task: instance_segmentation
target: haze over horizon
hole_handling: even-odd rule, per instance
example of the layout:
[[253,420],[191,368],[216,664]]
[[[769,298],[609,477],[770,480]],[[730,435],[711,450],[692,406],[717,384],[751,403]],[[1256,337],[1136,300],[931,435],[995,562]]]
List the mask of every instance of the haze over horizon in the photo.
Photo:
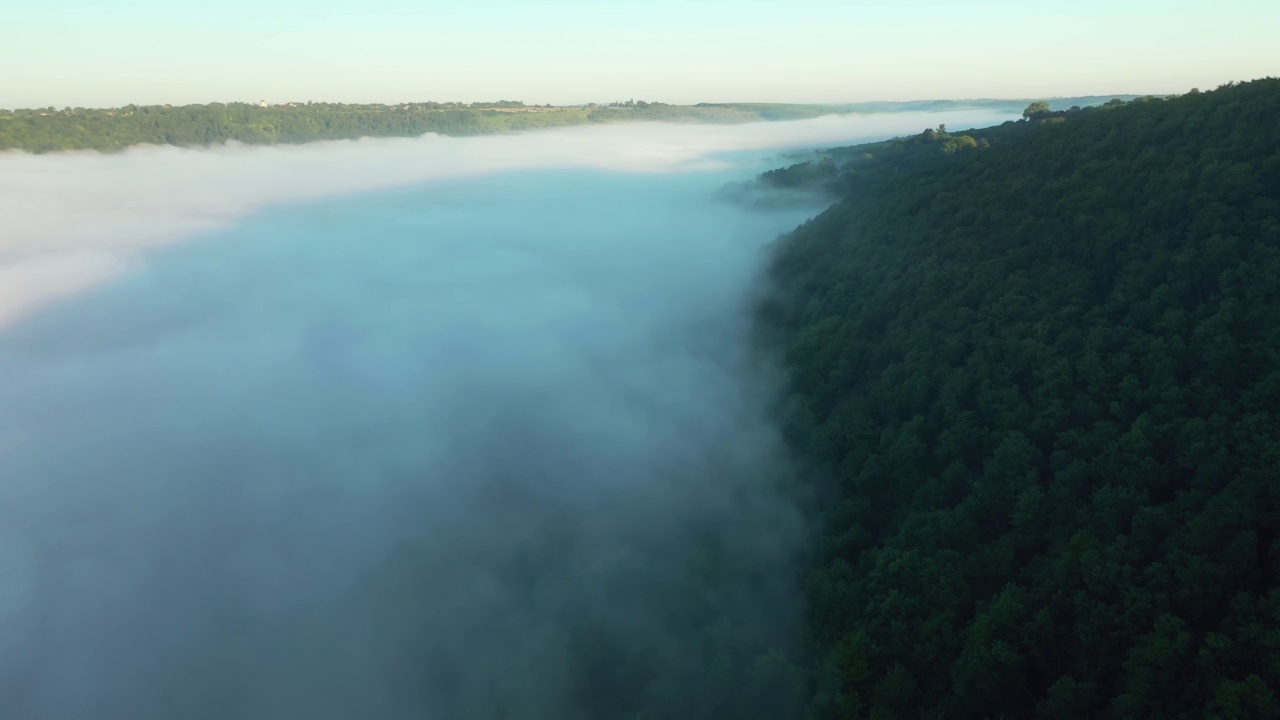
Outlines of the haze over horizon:
[[567,0],[532,3],[486,0],[465,7],[394,0],[350,6],[233,0],[208,10],[170,14],[152,0],[130,0],[107,7],[84,0],[25,5],[10,9],[0,40],[20,62],[0,66],[0,107],[91,107],[243,101],[319,101],[366,102],[518,100],[565,105],[635,98],[681,104],[704,102],[848,102],[970,98],[1029,98],[1116,94],[1168,94],[1275,74],[1280,64],[1272,29],[1280,25],[1280,9],[1272,3],[1247,0],[1175,8],[1146,0],[1122,4],[1088,0],[1065,9],[999,0],[961,6],[929,0],[875,8],[817,0],[801,0],[779,14],[772,3],[708,1],[589,4]]

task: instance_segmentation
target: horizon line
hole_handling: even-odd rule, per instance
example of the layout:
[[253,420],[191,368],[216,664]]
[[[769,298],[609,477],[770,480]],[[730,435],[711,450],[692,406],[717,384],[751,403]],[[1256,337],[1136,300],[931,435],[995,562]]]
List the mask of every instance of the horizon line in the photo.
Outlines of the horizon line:
[[[463,101],[415,100],[404,100],[392,102],[360,102],[336,100],[290,100],[278,102],[260,99],[256,100],[211,100],[207,102],[169,103],[127,103],[111,106],[30,106],[24,107],[0,106],[0,110],[15,111],[46,111],[51,108],[56,112],[70,110],[114,110],[129,107],[164,107],[168,108],[203,107],[214,104],[263,106],[264,101],[270,107],[304,106],[310,104],[386,106],[427,104],[458,105],[458,109],[489,109],[484,106],[506,103],[519,103],[526,108],[581,108],[590,107],[607,108],[614,104],[628,101],[588,102],[566,104],[530,103],[520,100]],[[774,106],[790,106],[845,107],[859,105],[894,104],[943,102],[963,103],[970,102],[1009,102],[1109,98],[1167,97],[1181,95],[1186,93],[1094,93],[1082,95],[1058,95],[1011,97],[977,97],[957,98],[933,97],[910,99],[886,99],[851,101],[808,102],[734,101],[682,103],[669,103],[658,100],[634,100],[638,102],[676,107],[769,105]]]

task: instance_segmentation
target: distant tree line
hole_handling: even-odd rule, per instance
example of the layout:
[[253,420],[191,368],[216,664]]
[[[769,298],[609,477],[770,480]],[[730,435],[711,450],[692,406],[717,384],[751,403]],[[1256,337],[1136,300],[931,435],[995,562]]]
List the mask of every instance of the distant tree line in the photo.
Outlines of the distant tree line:
[[117,151],[138,144],[202,146],[234,141],[249,144],[299,143],[367,137],[415,137],[430,133],[457,136],[488,134],[579,124],[634,121],[741,122],[812,117],[832,111],[820,106],[790,106],[783,112],[773,106],[723,105],[700,107],[631,100],[603,105],[560,107],[526,105],[519,101],[500,100],[495,102],[453,103],[348,104],[307,102],[269,103],[212,103],[201,105],[130,105],[112,109],[61,108],[0,110],[0,150],[21,150],[39,153],[69,150]]
[[589,122],[588,112],[569,108],[559,111],[537,110],[515,100],[486,103],[408,103],[392,105],[313,103],[258,104],[240,103],[176,106],[127,106],[113,109],[51,108],[36,110],[0,111],[0,150],[17,149],[39,152],[84,149],[111,151],[142,143],[187,146],[207,145],[235,141],[252,144],[291,143],[366,137],[411,137],[431,133],[469,135]]
[[300,143],[368,137],[415,137],[428,133],[461,136],[508,132],[593,123],[648,121],[727,123],[795,120],[836,113],[866,113],[970,107],[1016,111],[1008,101],[978,101],[965,105],[952,102],[866,103],[846,105],[817,105],[750,103],[679,105],[633,99],[608,103],[574,106],[528,105],[521,101],[503,100],[488,102],[419,102],[388,104],[352,104],[319,102],[251,103],[213,103],[178,106],[162,105],[128,105],[120,108],[92,109],[77,107],[0,110],[0,150],[19,150],[40,153],[70,150],[118,151],[136,144],[203,146],[234,141],[249,144]]

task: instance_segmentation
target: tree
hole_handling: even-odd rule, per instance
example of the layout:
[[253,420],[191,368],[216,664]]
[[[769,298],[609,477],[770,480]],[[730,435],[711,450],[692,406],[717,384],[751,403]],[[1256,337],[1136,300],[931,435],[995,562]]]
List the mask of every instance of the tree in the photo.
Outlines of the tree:
[[1030,120],[1037,119],[1047,116],[1051,113],[1048,103],[1043,101],[1037,101],[1030,104],[1022,113],[1023,118]]

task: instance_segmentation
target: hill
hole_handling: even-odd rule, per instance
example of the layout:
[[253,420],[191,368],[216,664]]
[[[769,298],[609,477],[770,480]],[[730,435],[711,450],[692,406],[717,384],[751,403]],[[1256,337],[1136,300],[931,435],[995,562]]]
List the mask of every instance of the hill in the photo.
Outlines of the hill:
[[1232,718],[1280,716],[1280,420],[1280,79],[1266,79],[1168,99],[1153,98],[1064,112],[1033,105],[1022,122],[953,137],[942,128],[912,138],[828,152],[828,168],[792,170],[843,199],[778,244],[770,269],[775,289],[759,311],[761,338],[781,353],[792,378],[791,395],[782,405],[788,442],[813,464],[800,491],[822,523],[806,587],[808,636],[816,661],[808,699],[811,718]]

